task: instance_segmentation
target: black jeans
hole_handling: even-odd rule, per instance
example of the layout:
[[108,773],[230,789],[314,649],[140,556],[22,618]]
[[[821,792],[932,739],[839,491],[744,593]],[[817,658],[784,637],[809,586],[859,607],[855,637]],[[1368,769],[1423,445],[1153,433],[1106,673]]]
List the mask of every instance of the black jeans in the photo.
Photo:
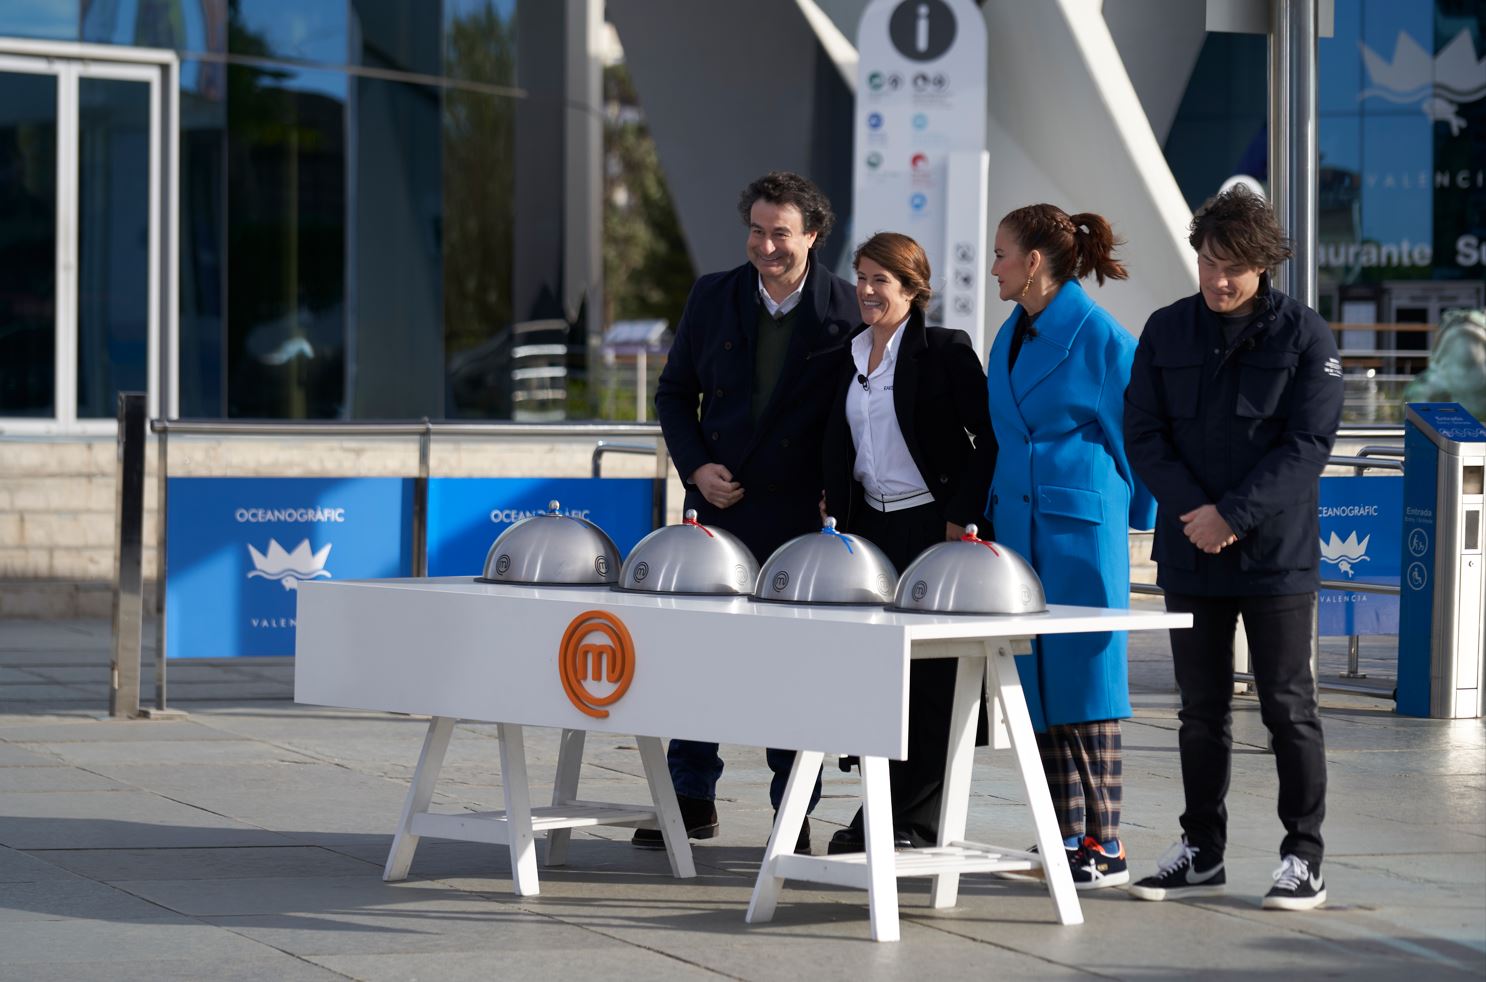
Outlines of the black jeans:
[[1311,648],[1316,593],[1244,597],[1208,597],[1167,593],[1166,610],[1193,614],[1193,628],[1170,631],[1175,673],[1181,696],[1179,740],[1185,801],[1181,824],[1189,842],[1212,855],[1222,855],[1226,846],[1227,812],[1225,802],[1231,771],[1231,713],[1236,617],[1243,617],[1263,722],[1271,733],[1279,784],[1278,815],[1286,831],[1280,851],[1316,864],[1324,857],[1321,827],[1325,810],[1326,772],[1324,740],[1316,703]]

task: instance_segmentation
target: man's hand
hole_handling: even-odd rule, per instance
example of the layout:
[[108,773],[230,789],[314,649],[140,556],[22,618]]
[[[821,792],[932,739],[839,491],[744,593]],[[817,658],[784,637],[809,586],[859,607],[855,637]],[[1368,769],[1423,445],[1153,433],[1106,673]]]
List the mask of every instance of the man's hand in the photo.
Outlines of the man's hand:
[[696,469],[689,478],[690,483],[696,486],[706,501],[720,509],[725,509],[737,503],[744,496],[744,491],[740,484],[732,480],[732,474],[724,465],[716,463],[707,463]]
[[965,535],[965,527],[951,522],[946,522],[946,528],[945,537],[946,541],[958,541]]
[[1237,538],[1214,505],[1206,504],[1179,517],[1184,524],[1184,534],[1196,547],[1209,554],[1216,554],[1229,545],[1235,542]]

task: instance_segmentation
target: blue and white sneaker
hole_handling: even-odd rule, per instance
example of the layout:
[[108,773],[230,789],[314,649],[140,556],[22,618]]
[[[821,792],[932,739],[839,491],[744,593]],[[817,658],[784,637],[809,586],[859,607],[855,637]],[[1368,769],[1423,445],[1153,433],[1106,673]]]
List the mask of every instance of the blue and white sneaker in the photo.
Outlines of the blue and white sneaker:
[[1226,887],[1226,875],[1221,857],[1204,859],[1200,857],[1201,848],[1190,845],[1184,837],[1158,860],[1157,874],[1142,879],[1129,887],[1130,896],[1143,900],[1158,901],[1224,894]]
[[1327,894],[1323,878],[1319,871],[1319,863],[1314,870],[1308,862],[1292,854],[1286,854],[1279,869],[1273,873],[1274,885],[1264,898],[1262,904],[1263,909],[1300,911],[1314,909],[1325,902]]

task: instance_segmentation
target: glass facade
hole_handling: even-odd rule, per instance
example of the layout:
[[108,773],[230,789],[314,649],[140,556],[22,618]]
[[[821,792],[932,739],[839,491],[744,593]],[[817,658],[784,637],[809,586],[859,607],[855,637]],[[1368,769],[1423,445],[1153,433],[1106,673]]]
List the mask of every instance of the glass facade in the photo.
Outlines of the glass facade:
[[[1336,0],[1334,35],[1318,42],[1319,221],[1318,226],[1319,308],[1336,325],[1349,378],[1348,416],[1356,421],[1397,419],[1405,385],[1426,366],[1432,336],[1449,310],[1486,308],[1486,8],[1483,0]],[[1209,33],[1166,143],[1166,155],[1189,204],[1195,208],[1232,176],[1244,174],[1267,182],[1267,41],[1261,36]]]
[[[0,50],[6,37],[174,49],[179,56],[179,414],[186,418],[328,419],[509,418],[517,414],[513,379],[526,327],[584,352],[585,313],[564,310],[563,293],[567,4],[533,0],[30,0],[0,7]],[[148,210],[140,159],[139,88],[136,83],[85,79],[77,94],[79,147],[77,419],[112,415],[116,391],[144,388],[148,363],[145,311],[145,250],[125,254]],[[0,73],[0,417],[52,417],[56,415],[53,264],[56,236],[57,79]]]

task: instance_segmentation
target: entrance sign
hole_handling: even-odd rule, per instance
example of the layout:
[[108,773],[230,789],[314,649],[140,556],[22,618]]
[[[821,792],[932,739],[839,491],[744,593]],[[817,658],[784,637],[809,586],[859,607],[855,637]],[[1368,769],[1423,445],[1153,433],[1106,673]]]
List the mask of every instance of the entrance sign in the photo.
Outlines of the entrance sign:
[[[1322,579],[1367,584],[1398,584],[1404,484],[1403,477],[1322,477],[1319,483],[1319,524]],[[1319,600],[1319,633],[1324,636],[1398,634],[1399,597],[1362,591],[1321,590]]]
[[984,316],[985,243],[986,31],[982,14],[972,0],[874,0],[863,13],[858,32],[859,68],[855,133],[853,225],[859,243],[881,230],[911,235],[925,249],[933,272],[934,303],[929,312],[930,321],[967,331],[980,346]]
[[403,478],[256,478],[180,477],[168,479],[166,606],[167,655],[171,658],[226,658],[248,656],[288,656],[294,654],[298,586],[304,582],[325,579],[365,579],[411,575],[411,480]]
[[559,501],[562,513],[589,520],[607,532],[623,557],[639,539],[653,530],[652,515],[654,481],[647,478],[481,478],[447,477],[428,480],[427,567],[429,576],[481,576],[489,548],[499,534],[519,520],[546,510],[552,500]]

